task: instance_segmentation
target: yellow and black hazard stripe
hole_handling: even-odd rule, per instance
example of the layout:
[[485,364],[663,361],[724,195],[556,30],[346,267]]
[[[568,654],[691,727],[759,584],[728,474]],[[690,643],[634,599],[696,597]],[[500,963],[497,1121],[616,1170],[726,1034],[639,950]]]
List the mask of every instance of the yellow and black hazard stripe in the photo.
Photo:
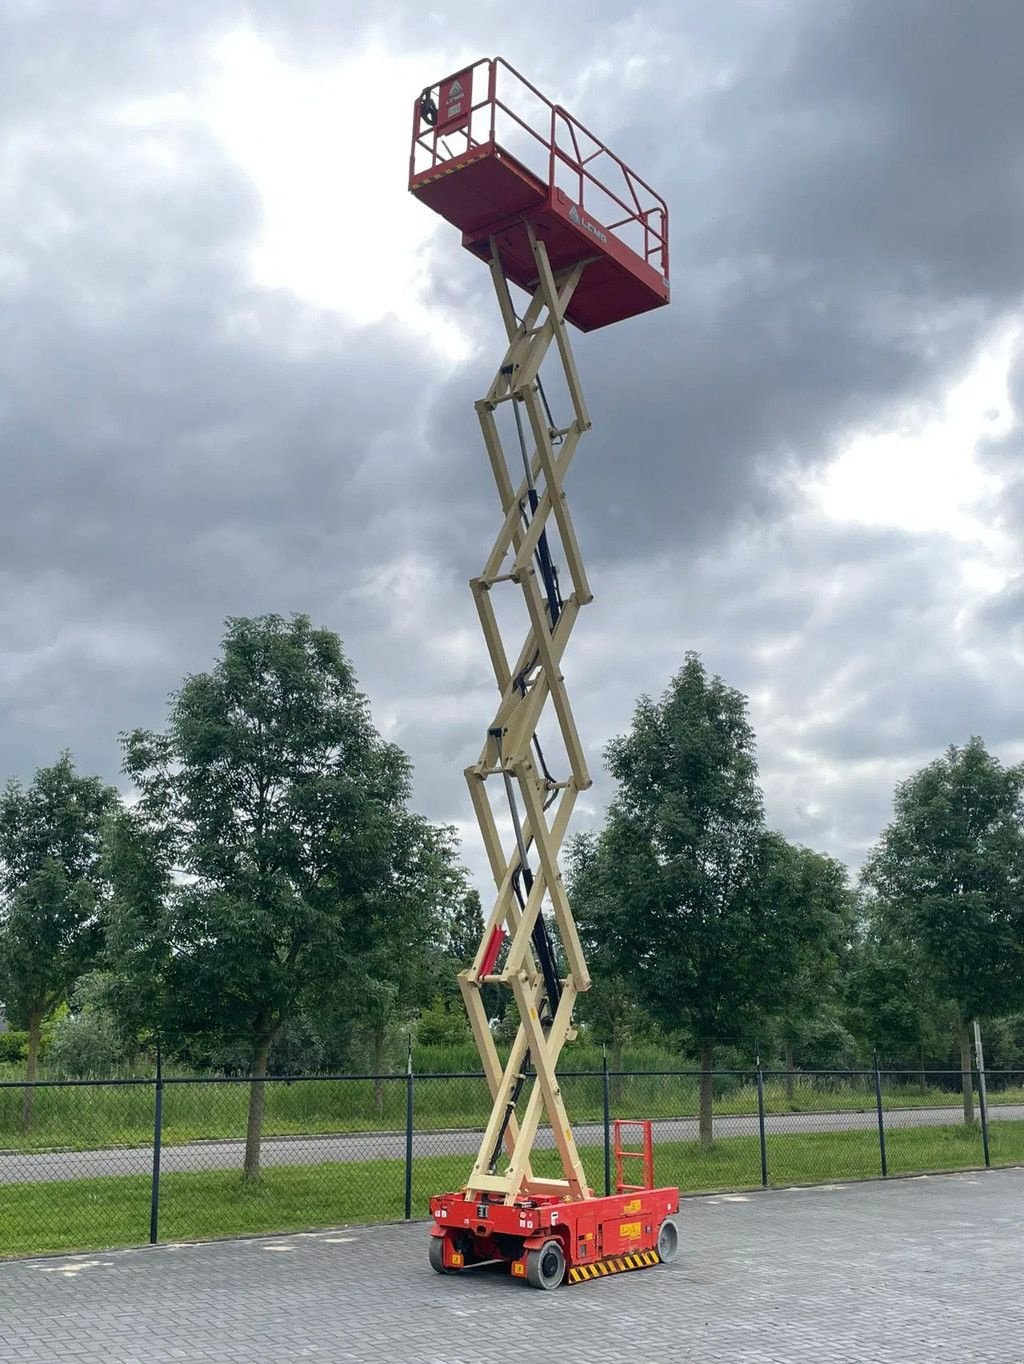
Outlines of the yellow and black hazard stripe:
[[476,155],[469,157],[454,164],[446,163],[441,169],[429,174],[422,173],[413,177],[412,188],[416,188],[421,184],[428,184],[486,158],[490,153],[487,149]]
[[599,1278],[614,1274],[656,1265],[661,1261],[656,1250],[646,1250],[614,1257],[588,1265],[571,1266],[567,1271],[566,1282],[575,1283]]

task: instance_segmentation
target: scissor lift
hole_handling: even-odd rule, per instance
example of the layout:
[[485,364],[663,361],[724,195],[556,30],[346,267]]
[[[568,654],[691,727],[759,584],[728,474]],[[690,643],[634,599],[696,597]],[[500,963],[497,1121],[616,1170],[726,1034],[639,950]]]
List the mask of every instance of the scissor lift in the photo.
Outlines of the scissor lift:
[[[663,200],[567,112],[550,102],[501,59],[485,59],[425,89],[415,102],[410,191],[462,231],[463,245],[488,264],[508,341],[491,384],[476,409],[501,504],[502,524],[481,573],[470,583],[500,697],[478,761],[465,772],[497,892],[476,956],[459,982],[494,1104],[465,1188],[432,1198],[431,1264],[440,1274],[503,1259],[515,1275],[542,1289],[668,1260],[677,1248],[678,1188],[654,1188],[649,1124],[644,1124],[644,1185],[625,1185],[619,1172],[615,1195],[594,1197],[576,1147],[556,1072],[563,1045],[574,1037],[574,1002],[592,984],[557,863],[577,795],[592,785],[560,667],[579,610],[592,599],[563,486],[580,440],[591,424],[575,365],[567,322],[586,332],[666,304],[669,298],[667,209]],[[485,984],[511,990],[521,1022],[506,1065],[501,1064],[480,995]],[[513,656],[507,651],[493,590],[507,583],[519,588],[525,608],[525,636]],[[530,1157],[544,1113],[563,1169],[561,1178],[539,1177]],[[568,775],[553,776],[538,734],[549,699]],[[548,357],[557,357],[560,388],[569,410],[565,425],[557,424],[540,373]],[[500,786],[512,837],[507,849],[491,802],[489,778]],[[525,289],[529,301],[519,314],[509,284]]]

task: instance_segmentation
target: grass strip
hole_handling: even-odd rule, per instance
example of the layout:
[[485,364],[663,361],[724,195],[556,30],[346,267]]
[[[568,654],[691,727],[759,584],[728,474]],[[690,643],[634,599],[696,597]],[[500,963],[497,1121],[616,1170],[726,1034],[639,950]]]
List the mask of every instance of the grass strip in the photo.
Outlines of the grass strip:
[[[150,1085],[38,1089],[32,1129],[21,1129],[21,1088],[0,1088],[0,1150],[39,1151],[50,1149],[84,1150],[148,1146],[152,1140],[154,1094]],[[264,1136],[318,1135],[370,1131],[403,1131],[405,1123],[405,1080],[403,1076],[380,1083],[357,1080],[269,1081],[266,1089]],[[163,1144],[176,1145],[203,1139],[240,1139],[246,1131],[248,1085],[224,1084],[167,1084],[164,1093]],[[417,1130],[484,1128],[492,1103],[484,1079],[439,1078],[415,1082],[415,1123]],[[613,1080],[612,1108],[615,1115],[660,1118],[692,1117],[697,1113],[697,1080],[693,1077],[637,1075]],[[853,1111],[874,1112],[874,1093],[848,1083],[832,1086],[801,1079],[789,1100],[782,1084],[769,1083],[764,1091],[767,1114]],[[566,1077],[561,1086],[575,1123],[600,1122],[603,1109],[602,1079],[598,1076]],[[957,1107],[960,1095],[935,1088],[923,1093],[915,1086],[889,1085],[883,1099],[889,1109]],[[743,1084],[715,1096],[715,1116],[752,1116],[757,1112],[756,1088]],[[990,1098],[994,1118],[1000,1103],[1024,1102],[1024,1089],[991,1092]]]
[[[256,1184],[245,1185],[236,1171],[166,1174],[161,1181],[160,1239],[164,1242],[290,1231],[402,1219],[404,1208],[404,1161],[383,1160],[269,1168]],[[142,1175],[0,1186],[0,1257],[87,1251],[143,1243],[149,1235],[150,1178]],[[880,1170],[877,1134],[871,1131],[769,1135],[769,1174],[773,1185],[808,1184],[878,1177]],[[757,1187],[761,1182],[758,1138],[745,1136],[722,1139],[705,1151],[695,1142],[663,1143],[655,1150],[658,1183],[678,1184],[684,1193]],[[979,1130],[954,1125],[929,1128],[893,1128],[887,1134],[890,1174],[971,1168],[983,1163]],[[413,1173],[413,1216],[424,1217],[431,1193],[459,1187],[471,1167],[468,1155],[416,1158]],[[1024,1164],[1024,1123],[992,1122],[990,1132],[993,1164]],[[580,1154],[597,1193],[603,1190],[603,1149],[583,1147]],[[557,1174],[557,1154],[537,1151],[533,1164],[537,1174]]]

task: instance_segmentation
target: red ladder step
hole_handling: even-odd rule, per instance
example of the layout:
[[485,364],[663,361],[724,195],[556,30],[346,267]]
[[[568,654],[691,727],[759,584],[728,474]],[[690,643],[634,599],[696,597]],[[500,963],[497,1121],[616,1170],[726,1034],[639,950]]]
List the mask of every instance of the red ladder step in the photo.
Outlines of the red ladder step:
[[[653,1139],[651,1120],[615,1119],[613,1125],[613,1146],[615,1159],[616,1181],[616,1193],[637,1192],[654,1188]],[[643,1161],[643,1175],[644,1183],[640,1184],[628,1183],[624,1181],[624,1161],[630,1159],[638,1159]],[[642,1136],[642,1149],[638,1151],[624,1148],[622,1142],[622,1136],[624,1128],[640,1128]]]

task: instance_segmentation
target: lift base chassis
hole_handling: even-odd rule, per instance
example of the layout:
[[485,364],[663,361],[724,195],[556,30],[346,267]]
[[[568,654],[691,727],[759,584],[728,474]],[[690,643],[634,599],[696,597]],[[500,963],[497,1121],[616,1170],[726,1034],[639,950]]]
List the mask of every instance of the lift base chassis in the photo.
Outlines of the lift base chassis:
[[[679,1188],[638,1189],[614,1195],[567,1201],[555,1195],[538,1195],[507,1204],[500,1197],[471,1199],[463,1191],[432,1197],[431,1263],[439,1273],[454,1273],[479,1263],[508,1262],[512,1276],[548,1289],[563,1281],[572,1283],[656,1264],[675,1253],[676,1232],[670,1220],[679,1208]],[[659,1237],[668,1218],[671,1232],[668,1242],[662,1235],[663,1257],[659,1250]],[[542,1282],[537,1282],[539,1258],[548,1250]],[[558,1273],[558,1255],[550,1250],[555,1242],[564,1264]]]

